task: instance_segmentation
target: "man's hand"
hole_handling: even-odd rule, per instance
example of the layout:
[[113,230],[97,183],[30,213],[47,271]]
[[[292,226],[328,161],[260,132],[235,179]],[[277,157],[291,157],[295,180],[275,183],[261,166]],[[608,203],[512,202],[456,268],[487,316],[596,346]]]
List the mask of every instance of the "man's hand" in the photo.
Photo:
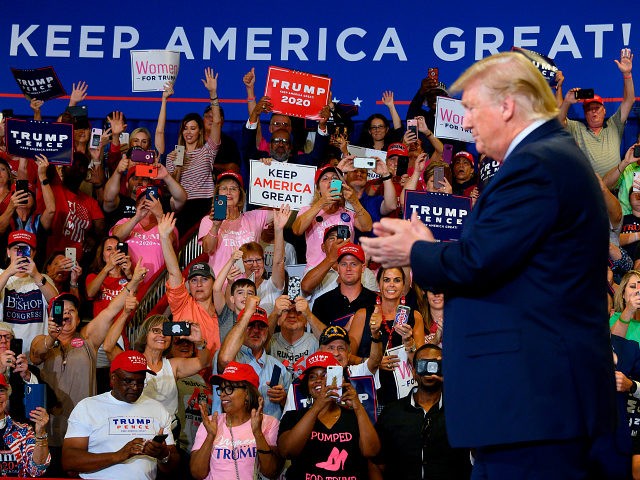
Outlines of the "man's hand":
[[143,454],[145,444],[144,439],[140,438],[134,438],[134,439],[126,443],[118,452],[120,459],[121,459],[119,463],[123,462],[134,456]]
[[615,372],[616,384],[616,392],[628,392],[634,382],[621,372],[616,370]]
[[[277,385],[270,387],[267,391],[267,395],[270,401],[277,404],[284,405],[286,398],[286,392],[282,385]],[[269,383],[271,382],[266,382]]]
[[383,267],[399,266],[410,266],[411,249],[416,241],[423,241],[436,242],[430,230],[419,220],[416,212],[414,212],[410,221],[397,219],[385,218],[373,225],[373,231],[377,238],[362,237],[360,240],[365,253],[369,255],[373,261],[381,263]]
[[247,88],[253,88],[255,84],[255,69],[253,66],[250,71],[246,73],[243,77],[243,82]]
[[624,76],[631,74],[632,70],[632,66],[633,56],[629,48],[622,48],[620,54],[620,60],[614,60],[620,71]]

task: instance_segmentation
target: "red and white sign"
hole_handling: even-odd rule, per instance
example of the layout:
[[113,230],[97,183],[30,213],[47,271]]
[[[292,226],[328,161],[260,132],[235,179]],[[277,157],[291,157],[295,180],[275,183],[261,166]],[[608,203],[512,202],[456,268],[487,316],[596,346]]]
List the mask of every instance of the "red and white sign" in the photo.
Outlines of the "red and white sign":
[[268,71],[265,95],[270,97],[273,105],[273,112],[296,117],[318,120],[321,109],[328,104],[331,85],[331,79],[329,78],[289,69],[271,66]]
[[465,142],[474,143],[475,141],[470,130],[463,128],[463,122],[465,111],[460,100],[443,97],[437,97],[436,115],[434,133],[437,138],[444,138],[458,140]]

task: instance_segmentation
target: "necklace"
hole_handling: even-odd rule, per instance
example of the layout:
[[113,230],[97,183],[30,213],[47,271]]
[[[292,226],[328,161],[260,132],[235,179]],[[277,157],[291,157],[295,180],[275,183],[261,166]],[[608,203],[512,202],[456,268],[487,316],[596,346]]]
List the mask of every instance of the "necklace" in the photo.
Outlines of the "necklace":
[[239,471],[237,461],[238,455],[236,452],[234,455],[235,449],[235,442],[232,429],[231,423],[227,417],[227,426],[228,426],[231,438],[232,447],[231,456],[234,462],[235,471],[236,475],[236,480],[240,480],[239,473]]

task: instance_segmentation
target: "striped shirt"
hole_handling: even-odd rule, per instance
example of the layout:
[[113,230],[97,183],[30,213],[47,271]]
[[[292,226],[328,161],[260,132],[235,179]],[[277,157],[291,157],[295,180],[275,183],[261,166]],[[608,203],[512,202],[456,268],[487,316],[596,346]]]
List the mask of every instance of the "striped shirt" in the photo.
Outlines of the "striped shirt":
[[[212,198],[214,188],[213,169],[214,161],[221,144],[215,144],[208,137],[206,143],[201,147],[185,154],[184,163],[181,174],[180,183],[187,193],[189,200],[203,198]],[[169,172],[173,173],[176,168],[171,159],[167,158],[166,167]]]

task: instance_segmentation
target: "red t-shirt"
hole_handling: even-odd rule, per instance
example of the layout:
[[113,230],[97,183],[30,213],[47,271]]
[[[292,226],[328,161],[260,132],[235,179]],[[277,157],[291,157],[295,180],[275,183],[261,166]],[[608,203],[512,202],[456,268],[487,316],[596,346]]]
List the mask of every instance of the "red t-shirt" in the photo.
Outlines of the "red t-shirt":
[[[114,298],[124,289],[128,282],[127,277],[115,277],[107,276],[103,282],[96,296],[89,299],[93,301],[93,311],[94,317],[107,307],[113,298]],[[86,277],[86,286],[88,287],[91,282],[97,277],[97,274],[91,273]]]

